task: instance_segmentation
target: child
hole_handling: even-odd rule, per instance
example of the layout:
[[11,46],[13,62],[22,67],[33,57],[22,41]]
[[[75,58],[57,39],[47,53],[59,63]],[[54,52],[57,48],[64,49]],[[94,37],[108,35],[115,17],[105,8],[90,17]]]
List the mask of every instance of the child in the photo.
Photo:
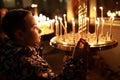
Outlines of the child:
[[[73,58],[66,61],[65,65],[61,74],[57,75],[54,73],[49,65],[40,55],[40,49],[41,39],[40,41],[41,35],[41,31],[37,26],[36,22],[31,12],[23,9],[16,9],[8,12],[3,19],[2,23],[2,27],[4,31],[4,33],[8,36],[11,41],[8,42],[10,43],[5,43],[4,45],[0,46],[0,80],[76,80],[76,79],[78,80],[82,78],[79,76],[81,72],[81,63],[79,59],[74,59],[74,56]],[[67,73],[72,74],[72,78],[71,76],[65,74]],[[83,42],[83,46],[84,44],[86,42]],[[73,65],[72,67],[70,66]],[[67,71],[66,69],[67,67]],[[77,73],[77,77],[76,75]],[[84,46],[83,47],[84,49]],[[73,73],[70,73],[71,72]],[[69,77],[71,78],[68,78]]]

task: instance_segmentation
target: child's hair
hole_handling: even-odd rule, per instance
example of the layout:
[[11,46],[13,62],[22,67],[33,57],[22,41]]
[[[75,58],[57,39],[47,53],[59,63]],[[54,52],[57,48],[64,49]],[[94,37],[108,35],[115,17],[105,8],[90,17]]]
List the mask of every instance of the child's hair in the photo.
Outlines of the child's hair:
[[30,11],[22,9],[15,9],[13,10],[12,10],[6,13],[6,14],[2,21],[2,27],[4,32],[10,39],[14,40],[14,32],[16,32],[16,30],[26,30],[25,24],[26,26],[25,21],[24,19],[27,14],[30,14]]

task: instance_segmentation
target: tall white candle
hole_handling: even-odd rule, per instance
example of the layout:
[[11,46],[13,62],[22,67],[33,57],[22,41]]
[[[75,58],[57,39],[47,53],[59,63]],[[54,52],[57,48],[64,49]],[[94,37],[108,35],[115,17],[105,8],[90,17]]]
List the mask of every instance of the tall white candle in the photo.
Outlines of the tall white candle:
[[66,14],[63,15],[64,19],[64,22],[68,21],[66,19]]
[[104,19],[102,17],[101,23],[102,27],[101,28],[101,35],[103,35],[104,31]]
[[67,21],[65,21],[65,35],[67,35]]
[[67,25],[66,14],[63,15],[64,19],[65,28],[64,33],[66,36],[67,32]]
[[101,20],[103,17],[103,7],[101,7],[103,6],[99,7],[101,11]]
[[114,18],[114,16],[111,16],[110,25],[110,36],[112,36],[112,29]]
[[38,7],[37,9],[38,5],[37,4],[33,4],[30,6],[34,8],[34,16],[38,16]]
[[62,22],[62,18],[59,17],[60,23],[60,36],[62,36],[62,29],[63,23]]
[[55,20],[56,32],[56,37],[60,36],[59,35],[59,23],[57,19],[57,16],[55,16]]
[[103,35],[104,24],[103,11],[103,7],[102,6],[98,8],[101,10],[101,24],[102,28],[101,26],[102,31],[101,29],[101,35]]
[[96,37],[97,41],[96,39],[97,43],[98,45],[99,39],[99,28],[100,22],[99,24],[100,20],[101,19],[97,18],[96,22],[97,28],[96,33]]

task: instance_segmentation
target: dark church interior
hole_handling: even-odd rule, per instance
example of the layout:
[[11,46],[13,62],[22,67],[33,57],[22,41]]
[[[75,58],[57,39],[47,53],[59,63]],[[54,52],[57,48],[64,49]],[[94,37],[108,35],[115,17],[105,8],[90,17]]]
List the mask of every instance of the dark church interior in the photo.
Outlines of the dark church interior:
[[[94,45],[92,42],[96,41],[90,39],[94,37],[93,36],[89,36],[85,37],[86,40],[90,42],[90,52],[87,59],[87,66],[86,70],[87,72],[86,76],[86,80],[120,80],[120,44],[119,46],[120,39],[120,35],[119,37],[120,31],[120,0],[0,0],[0,9],[5,8],[9,11],[10,10],[14,9],[23,8],[29,10],[35,15],[40,16],[40,14],[45,15],[48,20],[56,19],[55,18],[56,16],[61,17],[62,17],[65,13],[67,17],[67,25],[68,35],[73,29],[73,23],[71,22],[71,18],[74,17],[76,25],[77,26],[75,27],[80,26],[84,27],[85,24],[87,28],[85,35],[86,34],[90,33],[90,35],[94,35],[95,32],[97,34],[97,38],[98,40],[102,40],[104,39],[110,41],[107,43],[103,43],[102,45],[102,42]],[[42,55],[44,58],[50,65],[53,71],[58,74],[60,73],[63,67],[66,58],[70,57],[73,53],[73,48],[75,45],[73,47],[73,42],[70,42],[71,40],[68,41],[70,43],[66,45],[64,45],[64,41],[68,42],[66,41],[68,40],[67,38],[63,36],[64,39],[63,42],[58,40],[58,42],[53,38],[61,38],[61,35],[66,33],[64,31],[62,34],[62,30],[59,36],[56,31],[57,30],[56,25],[54,23],[54,27],[52,32],[50,32],[50,28],[43,28],[43,33],[41,37],[41,42],[42,48],[41,46]],[[100,32],[103,31],[104,37],[100,38],[102,36],[98,37]],[[108,30],[112,30],[112,34],[111,32],[112,37],[107,34]],[[74,39],[71,34],[67,37],[73,40]],[[97,26],[102,30],[96,31],[98,28],[96,30],[96,26]],[[81,28],[77,27],[75,31],[79,31]],[[33,4],[38,6],[36,7],[32,7]],[[84,36],[81,31],[80,36]],[[82,5],[83,9],[80,8],[79,10],[79,6],[81,7]],[[89,19],[87,23],[86,17]],[[82,3],[76,3],[77,1],[79,2],[80,1]],[[84,3],[85,5],[85,9],[84,11]],[[78,11],[76,11],[72,9],[76,9]],[[93,6],[96,10],[94,11]],[[82,14],[82,19],[81,16],[78,16]],[[37,9],[36,13],[35,9]],[[77,7],[74,6],[77,5]],[[80,18],[81,20],[79,21]],[[104,31],[103,29],[104,26]],[[80,79],[83,80],[85,79]]]

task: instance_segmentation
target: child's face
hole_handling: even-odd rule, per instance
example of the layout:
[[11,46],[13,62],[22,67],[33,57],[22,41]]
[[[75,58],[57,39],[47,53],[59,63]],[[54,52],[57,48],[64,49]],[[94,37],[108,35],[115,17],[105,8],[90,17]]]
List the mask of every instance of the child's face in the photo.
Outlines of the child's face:
[[26,22],[26,25],[27,29],[25,33],[24,31],[24,39],[27,44],[32,45],[38,43],[36,44],[40,43],[40,38],[41,34],[40,36],[41,31],[37,26],[37,24],[33,16],[31,15],[33,14],[28,14],[28,16],[27,14],[25,18],[24,18]]

